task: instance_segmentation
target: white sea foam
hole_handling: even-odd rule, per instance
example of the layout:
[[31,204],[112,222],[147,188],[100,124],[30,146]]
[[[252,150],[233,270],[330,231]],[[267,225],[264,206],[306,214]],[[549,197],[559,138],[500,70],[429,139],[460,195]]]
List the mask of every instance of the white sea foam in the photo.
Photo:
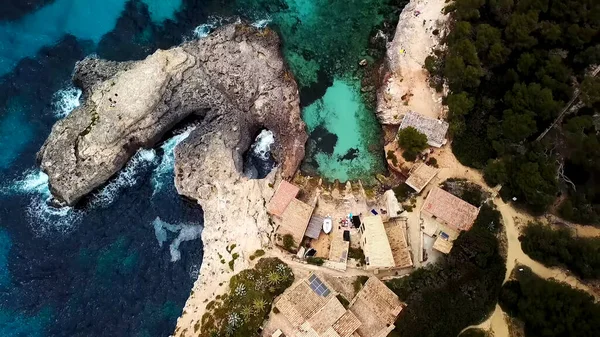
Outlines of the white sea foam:
[[183,242],[188,241],[192,241],[200,238],[202,231],[203,227],[198,225],[183,225],[176,239],[172,242],[170,246],[171,262],[177,262],[181,257],[181,253],[179,250],[179,245]]
[[80,89],[73,87],[68,87],[60,90],[54,94],[52,103],[55,116],[59,118],[63,118],[67,116],[76,108],[80,106],[80,100],[82,93]]
[[125,188],[134,186],[136,183],[138,178],[138,170],[145,165],[150,164],[156,161],[156,153],[154,149],[139,149],[122,170],[105,186],[101,190],[94,194],[91,203],[92,206],[96,206],[105,207],[111,204],[122,190]]
[[154,226],[155,235],[160,247],[167,241],[167,231],[174,233],[179,233],[177,237],[172,242],[169,247],[172,262],[178,261],[181,257],[181,252],[179,251],[179,247],[182,242],[200,239],[203,227],[199,225],[187,224],[170,224],[157,217],[152,223],[153,228]]
[[194,29],[194,37],[197,38],[203,38],[207,36],[215,29],[221,26],[229,20],[227,20],[217,16],[210,16],[207,22],[198,26]]
[[174,150],[176,146],[188,137],[195,127],[189,127],[181,133],[174,136],[163,143],[161,147],[163,154],[160,163],[154,171],[152,175],[152,179],[153,195],[162,189],[165,178],[170,176],[173,171],[174,167]]
[[9,194],[30,195],[30,202],[26,209],[26,213],[28,221],[34,232],[38,235],[43,235],[57,232],[66,233],[75,228],[74,226],[83,213],[71,207],[64,207],[58,208],[51,206],[50,201],[52,196],[48,184],[48,176],[39,170],[28,170],[24,174],[22,179],[17,179],[7,186],[3,186],[0,190],[3,194]]
[[271,22],[272,21],[269,17],[268,19],[264,19],[253,22],[252,25],[253,26],[259,29],[263,29],[267,27]]
[[254,154],[256,154],[260,158],[268,161],[271,149],[271,146],[274,142],[274,135],[272,131],[266,129],[261,131],[257,137],[256,136],[255,142],[252,146],[252,150]]

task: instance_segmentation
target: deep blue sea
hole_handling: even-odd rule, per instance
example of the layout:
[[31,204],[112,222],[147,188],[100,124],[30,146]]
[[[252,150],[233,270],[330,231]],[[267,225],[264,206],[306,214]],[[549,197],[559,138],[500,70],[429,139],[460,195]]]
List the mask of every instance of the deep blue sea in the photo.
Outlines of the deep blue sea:
[[[357,143],[368,149],[349,149],[360,156],[344,156],[348,142],[340,141],[338,120],[377,125],[375,118],[362,99],[359,88],[363,72],[357,66],[360,59],[369,58],[386,21],[396,18],[400,8],[389,0],[0,0],[0,337],[91,336],[167,336],[172,333],[200,268],[202,257],[201,234],[204,214],[199,206],[178,196],[173,185],[173,148],[188,135],[193,125],[183,125],[167,135],[155,148],[139,150],[122,171],[76,207],[58,209],[48,205],[50,194],[46,176],[38,170],[35,157],[55,122],[67,115],[80,104],[81,93],[70,81],[75,62],[89,55],[117,61],[142,59],[156,50],[169,48],[186,40],[205,36],[218,25],[244,18],[260,27],[268,24],[282,36],[282,52],[299,85],[303,117],[320,131],[308,130],[315,139],[307,152],[312,173],[317,172],[331,180],[343,177],[361,178],[379,168],[378,161],[361,159],[383,157],[377,147],[378,131],[371,127],[352,135]],[[272,135],[260,133],[247,161],[246,174],[257,179],[263,177],[274,165],[269,151]],[[343,80],[348,95],[333,95]],[[323,145],[318,132],[328,134],[333,141]],[[332,98],[349,101],[338,105]]]
[[[172,0],[56,0],[44,1],[36,10],[20,13],[15,9],[11,18],[0,21],[0,336],[167,336],[172,332],[199,271],[202,254],[201,234],[203,214],[200,206],[178,197],[173,184],[173,149],[190,131],[189,127],[177,129],[155,148],[139,151],[124,169],[105,186],[76,208],[55,209],[46,203],[50,196],[46,176],[37,169],[35,155],[56,121],[70,113],[79,103],[81,92],[71,85],[70,78],[75,62],[90,54],[117,60],[141,59],[158,48],[167,48],[195,35],[193,29],[211,20],[200,1]],[[2,1],[1,12],[13,4],[18,7],[21,0]]]

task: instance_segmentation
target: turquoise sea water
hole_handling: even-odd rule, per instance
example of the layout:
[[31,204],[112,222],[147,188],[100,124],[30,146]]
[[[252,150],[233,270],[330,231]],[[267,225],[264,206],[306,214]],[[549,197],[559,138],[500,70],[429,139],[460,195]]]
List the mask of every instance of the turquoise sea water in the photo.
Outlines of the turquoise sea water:
[[304,170],[317,172],[330,180],[365,179],[383,168],[378,125],[361,91],[362,72],[357,65],[361,59],[371,57],[370,40],[391,10],[386,0],[56,0],[13,21],[0,21],[0,336],[166,336],[172,332],[199,271],[202,252],[200,238],[203,222],[201,207],[178,197],[173,184],[173,150],[191,131],[189,126],[178,127],[153,149],[141,149],[115,177],[76,207],[55,208],[47,203],[50,193],[47,176],[37,169],[36,154],[56,121],[64,117],[80,104],[81,92],[69,81],[75,62],[91,54],[114,60],[142,59],[159,48],[167,48],[208,32],[224,22],[235,21],[238,14],[260,26],[267,24],[281,35],[283,54],[299,84],[303,114],[310,136]]

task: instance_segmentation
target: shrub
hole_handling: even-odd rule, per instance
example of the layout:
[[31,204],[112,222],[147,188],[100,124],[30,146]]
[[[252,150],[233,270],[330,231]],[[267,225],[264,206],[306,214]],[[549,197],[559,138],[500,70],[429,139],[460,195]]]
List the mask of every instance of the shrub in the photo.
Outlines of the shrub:
[[527,267],[523,267],[521,271],[516,273],[516,280],[508,281],[502,288],[500,299],[500,305],[505,312],[523,321],[525,335],[529,337],[555,337],[563,336],[594,337],[600,335],[600,305],[594,302],[594,297],[580,290],[574,289],[568,285],[551,279],[545,280],[536,275]]
[[306,259],[307,263],[314,265],[321,266],[325,263],[324,259],[316,257],[309,257]]
[[526,226],[520,239],[523,251],[532,258],[548,266],[564,266],[582,278],[587,279],[596,279],[600,278],[600,238],[586,238],[574,237],[568,229],[564,228],[556,230],[544,225],[537,223],[531,223]]
[[296,244],[292,235],[291,234],[287,234],[283,236],[283,246],[287,251],[292,252],[293,252],[295,247],[296,247]]
[[261,257],[265,255],[265,251],[261,249],[260,249],[258,250],[257,250],[249,257],[251,261],[257,258]]
[[[254,268],[244,270],[232,277],[228,287],[227,293],[220,297],[202,317],[201,327],[199,337],[225,336],[238,337],[256,336],[257,332],[270,311],[273,300],[292,284],[295,279],[291,269],[287,265],[277,258],[262,258]],[[274,272],[278,274],[279,282],[275,284],[268,282],[269,274]]]
[[364,275],[357,276],[353,283],[353,287],[355,292],[358,293],[362,288],[367,281],[368,281],[369,277]]
[[431,157],[427,160],[426,164],[433,167],[438,168],[439,166],[436,158],[432,157]]
[[350,303],[343,295],[339,294],[336,297],[340,302],[343,306],[343,307],[347,309],[348,308]]
[[401,148],[404,150],[403,155],[404,158],[409,161],[414,161],[419,153],[423,151],[427,146],[427,139],[426,135],[420,132],[413,127],[408,127],[403,129],[398,132],[398,142]]
[[366,263],[365,255],[363,250],[360,248],[356,248],[350,247],[348,253],[348,257],[351,258],[358,260],[360,260],[359,261],[361,265],[365,265]]
[[398,335],[407,337],[428,336],[457,336],[465,327],[478,323],[494,309],[505,274],[505,263],[499,252],[499,245],[495,235],[475,225],[470,231],[461,233],[449,254],[434,264],[416,270],[407,277],[391,280],[386,283],[407,305],[402,314],[397,320],[395,329]]
[[403,202],[409,199],[415,192],[411,187],[405,184],[402,184],[392,189],[398,201],[402,203]]
[[393,165],[397,167],[398,165],[398,161],[396,156],[395,155],[394,151],[390,150],[388,150],[387,153],[386,158],[391,161]]

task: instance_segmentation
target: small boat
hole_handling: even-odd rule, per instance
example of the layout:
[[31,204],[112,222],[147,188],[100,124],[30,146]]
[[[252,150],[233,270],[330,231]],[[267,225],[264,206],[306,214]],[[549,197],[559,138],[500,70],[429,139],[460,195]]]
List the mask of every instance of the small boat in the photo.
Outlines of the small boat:
[[323,231],[327,234],[329,234],[332,230],[332,221],[330,217],[323,219]]

